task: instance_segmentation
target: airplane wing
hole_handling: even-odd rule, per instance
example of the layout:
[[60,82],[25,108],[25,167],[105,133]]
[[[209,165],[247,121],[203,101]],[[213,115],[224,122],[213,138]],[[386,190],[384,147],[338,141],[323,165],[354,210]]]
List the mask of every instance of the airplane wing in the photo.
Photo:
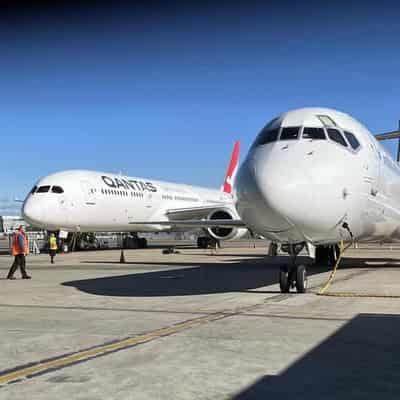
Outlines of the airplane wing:
[[130,222],[130,224],[137,225],[159,225],[175,227],[200,228],[211,228],[215,227],[226,228],[238,228],[242,227],[244,228],[247,226],[240,220],[214,219],[216,220],[184,220],[154,221],[148,222],[140,221]]
[[165,215],[170,219],[175,221],[177,220],[200,219],[206,218],[211,212],[215,211],[220,210],[226,207],[231,209],[232,205],[222,203],[220,204],[215,204],[208,206],[206,206],[187,208],[171,209],[166,211]]

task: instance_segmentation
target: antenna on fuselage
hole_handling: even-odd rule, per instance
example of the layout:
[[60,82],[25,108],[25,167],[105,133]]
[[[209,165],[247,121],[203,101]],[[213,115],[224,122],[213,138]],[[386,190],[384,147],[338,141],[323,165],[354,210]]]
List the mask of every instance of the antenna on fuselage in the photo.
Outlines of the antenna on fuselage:
[[378,141],[380,141],[392,139],[398,139],[397,154],[397,159],[396,157],[397,162],[400,162],[400,121],[399,119],[398,126],[399,126],[397,131],[393,131],[384,133],[376,134],[375,137]]

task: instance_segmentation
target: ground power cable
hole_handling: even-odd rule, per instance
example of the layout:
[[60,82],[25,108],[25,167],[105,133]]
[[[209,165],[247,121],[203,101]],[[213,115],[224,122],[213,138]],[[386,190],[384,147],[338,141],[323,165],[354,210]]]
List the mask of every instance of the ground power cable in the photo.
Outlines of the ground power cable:
[[344,252],[352,246],[353,241],[346,246],[344,246],[344,241],[342,240],[339,247],[339,255],[334,265],[330,275],[327,281],[323,286],[316,294],[320,296],[340,297],[345,298],[391,298],[400,299],[400,295],[393,295],[371,294],[365,293],[343,292],[328,292],[328,290],[332,284]]

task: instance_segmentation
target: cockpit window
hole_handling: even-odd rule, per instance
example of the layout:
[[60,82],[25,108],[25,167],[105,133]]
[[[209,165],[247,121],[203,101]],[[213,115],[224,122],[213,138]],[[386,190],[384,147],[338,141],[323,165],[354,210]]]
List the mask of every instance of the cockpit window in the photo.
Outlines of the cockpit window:
[[303,132],[303,138],[311,139],[316,140],[321,140],[326,139],[325,133],[323,128],[309,127],[304,127]]
[[30,193],[33,194],[36,192],[37,188],[37,186],[34,186],[31,191]]
[[279,130],[280,121],[279,117],[272,119],[264,128],[264,130],[270,130],[278,128]]
[[46,193],[50,190],[50,186],[46,185],[47,186],[40,186],[37,191],[36,193]]
[[354,150],[358,149],[360,147],[360,143],[359,142],[353,133],[352,133],[345,131],[344,132],[344,133],[349,143]]
[[281,133],[280,140],[295,140],[298,138],[300,127],[286,127],[284,128],[283,128]]
[[346,147],[347,147],[347,144],[339,130],[331,128],[328,128],[327,131],[329,138],[334,141]]
[[64,190],[59,186],[53,186],[51,191],[54,193],[60,194],[64,192]]
[[333,119],[330,116],[326,115],[317,115],[317,116],[321,122],[322,122],[325,127],[332,127],[337,126],[337,125]]
[[279,132],[279,128],[275,129],[272,129],[264,128],[260,133],[257,138],[254,145],[256,146],[265,144],[273,142],[277,140]]

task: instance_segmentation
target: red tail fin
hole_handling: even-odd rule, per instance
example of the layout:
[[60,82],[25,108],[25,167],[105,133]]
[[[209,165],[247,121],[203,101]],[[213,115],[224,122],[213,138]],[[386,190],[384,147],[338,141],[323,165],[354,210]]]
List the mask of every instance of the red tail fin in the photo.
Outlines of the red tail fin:
[[240,142],[236,141],[234,145],[233,151],[231,157],[231,158],[227,171],[223,186],[223,192],[228,193],[232,193],[233,186],[233,182],[238,166],[239,155],[240,147]]

